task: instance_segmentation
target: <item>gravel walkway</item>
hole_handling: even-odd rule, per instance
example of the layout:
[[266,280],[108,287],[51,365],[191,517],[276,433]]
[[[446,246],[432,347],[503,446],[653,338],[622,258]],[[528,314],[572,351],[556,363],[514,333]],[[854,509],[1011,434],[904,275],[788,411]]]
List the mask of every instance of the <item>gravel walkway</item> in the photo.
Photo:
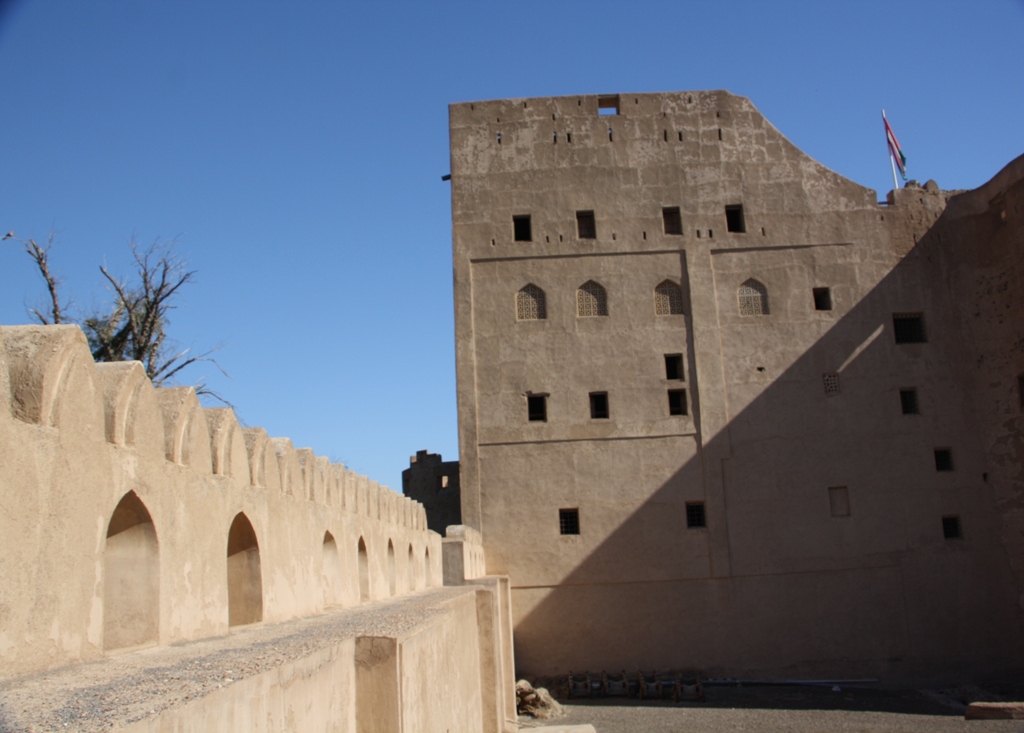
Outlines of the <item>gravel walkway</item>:
[[[592,723],[598,733],[918,733],[1024,733],[1024,721],[964,721],[964,706],[934,692],[910,690],[878,690],[846,689],[837,693],[827,688],[757,687],[738,688],[713,687],[707,689],[707,703],[640,703],[635,701],[605,700],[563,702],[568,715],[557,720],[547,721],[545,725]],[[538,721],[523,717],[519,720],[524,733],[543,730]]]
[[143,650],[0,682],[0,733],[63,731],[95,732],[130,723],[181,703],[199,698],[234,681],[257,675],[321,649],[357,636],[398,636],[445,612],[440,603],[474,588],[449,587],[420,592],[406,597],[371,603],[284,623],[246,627],[225,636]]

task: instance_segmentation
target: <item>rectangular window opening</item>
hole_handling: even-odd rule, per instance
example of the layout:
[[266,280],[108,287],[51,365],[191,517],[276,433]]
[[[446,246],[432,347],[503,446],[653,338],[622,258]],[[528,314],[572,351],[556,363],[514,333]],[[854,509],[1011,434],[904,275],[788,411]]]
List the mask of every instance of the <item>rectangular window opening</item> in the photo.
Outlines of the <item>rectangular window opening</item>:
[[609,419],[609,409],[608,396],[606,392],[594,392],[589,394],[591,419]]
[[1023,413],[1024,411],[1024,373],[1022,373],[1017,375],[1018,395],[1020,408]]
[[819,287],[812,290],[815,308],[818,311],[831,311],[833,307],[832,302],[832,298],[830,288],[826,287]]
[[686,516],[687,528],[703,528],[707,527],[706,520],[705,506],[704,502],[686,502]]
[[603,116],[618,115],[620,112],[620,100],[619,95],[603,95],[598,98],[599,115]]
[[683,359],[681,354],[664,354],[666,380],[684,380],[683,363]]
[[825,373],[823,376],[824,391],[827,396],[834,396],[840,394],[840,377],[838,373]]
[[531,219],[530,215],[519,215],[513,216],[514,236],[514,241],[519,241],[528,242],[532,241]]
[[737,233],[746,233],[743,207],[741,204],[726,206],[725,210],[727,222],[727,231]]
[[831,514],[834,517],[846,517],[850,516],[849,496],[847,487],[830,487],[828,490]]
[[663,207],[662,212],[663,212],[664,232],[668,235],[683,235],[683,230],[680,211],[679,207]]
[[916,388],[900,389],[900,401],[902,414],[907,415],[915,415],[920,414],[919,409],[918,398]]
[[946,472],[954,470],[951,448],[936,448],[934,451],[934,458],[936,471]]
[[687,415],[686,389],[673,389],[668,391],[669,415]]
[[962,536],[960,520],[959,516],[953,515],[955,516],[942,516],[943,537],[948,540],[953,539],[961,539]]
[[580,535],[579,511],[578,508],[569,508],[567,509],[559,509],[559,529],[561,535]]
[[547,418],[546,413],[546,395],[527,395],[528,407],[528,417],[529,421],[541,421],[546,422]]
[[922,343],[927,342],[923,314],[917,313],[905,313],[903,314],[893,314],[893,322],[895,343],[899,344]]
[[577,211],[576,214],[578,234],[578,239],[596,239],[596,223],[594,213],[591,209],[586,211]]

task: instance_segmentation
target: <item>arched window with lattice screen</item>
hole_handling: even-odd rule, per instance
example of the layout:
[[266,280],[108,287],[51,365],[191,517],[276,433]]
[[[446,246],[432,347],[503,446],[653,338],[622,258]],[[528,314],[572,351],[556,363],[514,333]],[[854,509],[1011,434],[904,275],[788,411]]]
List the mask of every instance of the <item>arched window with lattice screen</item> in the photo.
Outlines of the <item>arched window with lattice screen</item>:
[[767,288],[761,283],[754,279],[747,279],[740,287],[738,291],[739,311],[741,316],[751,316],[768,315],[769,309]]
[[682,290],[680,285],[669,280],[665,280],[657,285],[655,289],[655,309],[656,315],[679,315],[683,314],[683,305]]
[[546,319],[546,299],[544,291],[531,283],[519,290],[516,295],[516,321]]
[[579,317],[608,316],[607,295],[605,288],[598,283],[591,280],[581,285],[577,291],[577,313]]

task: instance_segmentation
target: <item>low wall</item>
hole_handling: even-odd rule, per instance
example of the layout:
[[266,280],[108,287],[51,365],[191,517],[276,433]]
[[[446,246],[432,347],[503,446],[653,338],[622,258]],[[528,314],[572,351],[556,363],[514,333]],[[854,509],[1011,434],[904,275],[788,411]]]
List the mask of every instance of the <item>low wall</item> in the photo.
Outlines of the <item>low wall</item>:
[[0,681],[0,732],[73,730],[83,733],[114,730],[124,733],[168,733],[318,731],[333,733],[419,733],[436,731],[497,733],[516,730],[514,720],[494,721],[485,708],[487,678],[481,668],[481,649],[495,646],[494,628],[479,623],[479,609],[491,602],[492,591],[482,587],[450,587],[431,590],[278,624],[249,626],[227,636],[117,656],[23,678]]
[[0,679],[97,658],[116,650],[224,635],[230,627],[256,622],[278,622],[442,585],[441,538],[428,530],[422,506],[283,438],[270,438],[262,428],[241,428],[231,409],[203,409],[191,388],[154,389],[138,362],[94,364],[82,332],[75,326],[0,328],[0,565]]

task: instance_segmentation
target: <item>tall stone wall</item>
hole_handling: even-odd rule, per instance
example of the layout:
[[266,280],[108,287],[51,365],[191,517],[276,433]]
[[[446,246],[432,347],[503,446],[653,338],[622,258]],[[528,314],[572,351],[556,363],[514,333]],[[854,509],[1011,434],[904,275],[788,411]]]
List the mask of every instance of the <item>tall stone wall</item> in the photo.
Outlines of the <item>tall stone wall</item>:
[[422,506],[283,438],[270,438],[262,428],[243,428],[229,408],[202,409],[191,388],[154,389],[139,363],[94,364],[82,332],[75,326],[32,327],[0,327],[0,578],[0,676],[9,677],[101,657],[113,650],[171,643],[225,634],[233,625],[279,622],[442,585],[441,537],[428,530]]

